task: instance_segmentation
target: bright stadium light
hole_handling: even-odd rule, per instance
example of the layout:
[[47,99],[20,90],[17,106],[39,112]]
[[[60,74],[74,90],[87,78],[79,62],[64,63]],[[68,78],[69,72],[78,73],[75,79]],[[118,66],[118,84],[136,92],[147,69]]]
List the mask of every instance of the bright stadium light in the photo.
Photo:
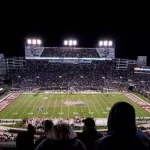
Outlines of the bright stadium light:
[[62,43],[66,46],[76,46],[77,44],[77,40],[72,39],[74,40],[69,39],[71,40],[64,40],[64,43]]
[[104,46],[107,46],[108,45],[108,41],[104,41]]
[[32,43],[31,39],[27,39],[27,44],[30,44],[28,45],[32,44]]
[[103,46],[103,41],[99,41],[99,46]]
[[33,45],[36,45],[36,39],[33,39],[32,42]]
[[41,40],[39,38],[36,43],[39,45],[41,45]]
[[77,41],[75,40],[73,40],[73,45],[76,46],[77,45]]
[[112,40],[111,42],[110,40],[108,43],[108,46],[112,46],[113,44]]
[[73,41],[71,40],[69,40],[69,46],[72,46],[73,45]]
[[68,41],[66,39],[64,42],[65,47],[67,44],[68,46]]

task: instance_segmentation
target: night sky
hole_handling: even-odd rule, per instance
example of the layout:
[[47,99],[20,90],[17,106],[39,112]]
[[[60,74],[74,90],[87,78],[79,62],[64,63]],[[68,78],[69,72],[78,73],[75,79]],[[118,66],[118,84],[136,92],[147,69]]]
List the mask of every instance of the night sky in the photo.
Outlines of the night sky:
[[30,37],[41,38],[44,46],[63,46],[63,40],[71,37],[77,39],[80,47],[94,47],[98,46],[98,41],[101,39],[111,39],[115,41],[116,49],[116,57],[132,59],[136,59],[138,55],[143,56],[148,56],[148,60],[150,65],[150,25],[149,20],[150,18],[148,10],[140,4],[138,6],[125,4],[121,6],[113,5],[101,4],[100,6],[89,3],[86,6],[84,3],[79,5],[74,5],[75,2],[70,4],[69,6],[64,4],[54,5],[48,4],[50,5],[39,3],[36,5],[33,3],[28,5],[22,2],[19,6],[9,3],[9,7],[6,3],[5,9],[0,11],[0,24],[1,22],[0,31],[1,34],[0,39],[1,48],[0,46],[0,53],[4,53],[5,57],[16,56],[24,56],[24,43],[26,38]]

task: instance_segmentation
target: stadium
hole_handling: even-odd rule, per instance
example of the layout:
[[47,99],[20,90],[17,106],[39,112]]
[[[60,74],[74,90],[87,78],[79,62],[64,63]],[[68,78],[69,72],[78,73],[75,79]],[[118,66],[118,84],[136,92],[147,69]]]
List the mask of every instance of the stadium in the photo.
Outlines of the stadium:
[[0,122],[1,126],[9,128],[26,128],[29,123],[35,126],[37,130],[41,129],[43,121],[48,119],[53,121],[55,125],[59,122],[64,122],[69,124],[76,130],[81,130],[84,124],[83,124],[82,120],[88,117],[90,117],[94,119],[98,129],[103,129],[107,128],[107,120],[110,109],[117,102],[127,102],[135,108],[137,125],[150,124],[150,106],[149,97],[150,81],[149,83],[150,75],[150,70],[148,66],[146,66],[147,56],[138,56],[137,60],[115,58],[115,43],[110,40],[105,40],[99,41],[99,44],[97,48],[81,48],[77,46],[77,40],[64,40],[64,47],[43,47],[41,39],[27,39],[25,46],[25,57],[4,58],[2,54],[0,61],[1,79],[2,82],[6,76],[11,82],[11,86],[6,90],[3,86],[1,87],[2,93],[0,105]]
[[[132,60],[115,58],[115,46],[113,41],[99,41],[99,48],[79,48],[76,46],[77,42],[76,40],[64,40],[64,47],[43,47],[41,44],[41,40],[28,39],[25,48],[25,58],[21,58],[5,59],[5,63],[2,64],[7,66],[7,73],[11,76],[12,84],[7,95],[1,100],[0,119],[23,119],[40,118],[72,119],[77,116],[83,119],[87,117],[98,118],[100,127],[106,125],[108,114],[110,109],[113,104],[119,101],[125,101],[131,104],[135,107],[137,117],[150,117],[149,113],[150,111],[148,96],[149,97],[149,70],[146,65],[146,56],[139,56],[137,60]],[[2,58],[0,62],[4,61]]]

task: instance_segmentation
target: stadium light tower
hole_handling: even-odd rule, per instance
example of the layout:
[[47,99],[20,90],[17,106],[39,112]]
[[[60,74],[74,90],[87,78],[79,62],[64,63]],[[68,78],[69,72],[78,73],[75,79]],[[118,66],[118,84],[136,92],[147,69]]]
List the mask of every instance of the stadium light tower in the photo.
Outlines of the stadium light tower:
[[70,40],[64,40],[64,44],[63,42],[64,46],[71,46],[69,47],[73,46],[77,46],[77,40],[73,40],[69,39]]
[[77,41],[75,40],[73,40],[73,45],[76,46],[77,45]]
[[112,47],[113,45],[113,41],[111,40],[107,41],[109,40],[103,40],[99,41],[99,46],[102,47]]
[[68,41],[66,39],[64,42],[65,47],[66,46],[68,45]]
[[27,39],[26,43],[27,45],[31,45],[32,47],[32,45],[37,46],[38,45],[39,47],[42,43],[41,39],[31,38],[29,39]]
[[103,41],[99,41],[99,46],[103,46]]
[[69,40],[69,46],[72,46],[73,45],[73,41],[71,40]]
[[41,45],[41,40],[39,38],[37,41],[38,46],[39,45]]
[[32,44],[32,43],[31,39],[27,39],[27,44],[30,44],[28,45]]
[[36,45],[37,42],[36,39],[33,39],[32,42],[33,45]]
[[104,45],[105,47],[108,46],[108,41],[104,41]]
[[110,40],[108,43],[108,46],[112,46],[113,44],[112,40],[111,42]]

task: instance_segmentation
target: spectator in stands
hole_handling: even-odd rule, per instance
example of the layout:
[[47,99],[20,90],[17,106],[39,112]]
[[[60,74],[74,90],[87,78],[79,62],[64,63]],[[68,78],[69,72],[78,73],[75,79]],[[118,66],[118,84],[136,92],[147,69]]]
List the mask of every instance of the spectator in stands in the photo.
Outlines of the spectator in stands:
[[71,127],[67,124],[60,123],[62,124],[58,124],[53,127],[47,134],[47,136],[48,138],[41,142],[36,149],[37,150],[50,150],[48,149],[55,150],[73,150],[71,149],[78,150],[86,150],[85,146],[84,145],[81,141],[77,139],[77,135],[76,134]]
[[136,126],[135,115],[135,111],[132,105],[129,104],[125,102],[119,102],[115,104],[114,104],[109,114],[108,121],[108,135],[98,140],[96,145],[95,150],[114,150],[112,149],[119,150],[124,150],[131,149],[136,150],[134,149],[143,150],[149,149],[150,144],[150,140],[145,138],[144,133],[141,133],[137,132]]
[[36,132],[36,130],[34,126],[31,125],[33,124],[28,124],[28,127],[27,132],[32,135],[34,135]]
[[35,129],[30,123],[28,126],[28,130],[26,131],[21,132],[17,135],[16,140],[16,146],[17,150],[28,150],[26,149],[31,150],[35,149],[34,148],[34,139]]
[[40,136],[35,143],[35,147],[39,145],[43,140],[47,138],[46,134],[54,125],[52,121],[50,120],[46,120],[42,122],[43,128],[43,129],[45,133]]
[[17,135],[16,140],[16,146],[17,150],[28,150],[26,149],[30,150],[33,150],[34,149],[34,145],[32,139],[29,135],[27,131],[22,131],[24,132],[21,132]]
[[[35,135],[36,131],[35,127],[30,124],[28,125],[28,129],[27,132],[28,132],[28,134],[31,141],[32,141],[32,143],[34,143],[34,135]],[[34,144],[33,144],[34,145]],[[33,147],[34,147],[34,146]]]
[[87,118],[81,122],[84,122],[83,132],[79,135],[79,138],[84,144],[87,149],[88,150],[92,150],[94,149],[96,140],[97,140],[102,137],[102,134],[98,133],[95,127],[95,121],[91,118]]

